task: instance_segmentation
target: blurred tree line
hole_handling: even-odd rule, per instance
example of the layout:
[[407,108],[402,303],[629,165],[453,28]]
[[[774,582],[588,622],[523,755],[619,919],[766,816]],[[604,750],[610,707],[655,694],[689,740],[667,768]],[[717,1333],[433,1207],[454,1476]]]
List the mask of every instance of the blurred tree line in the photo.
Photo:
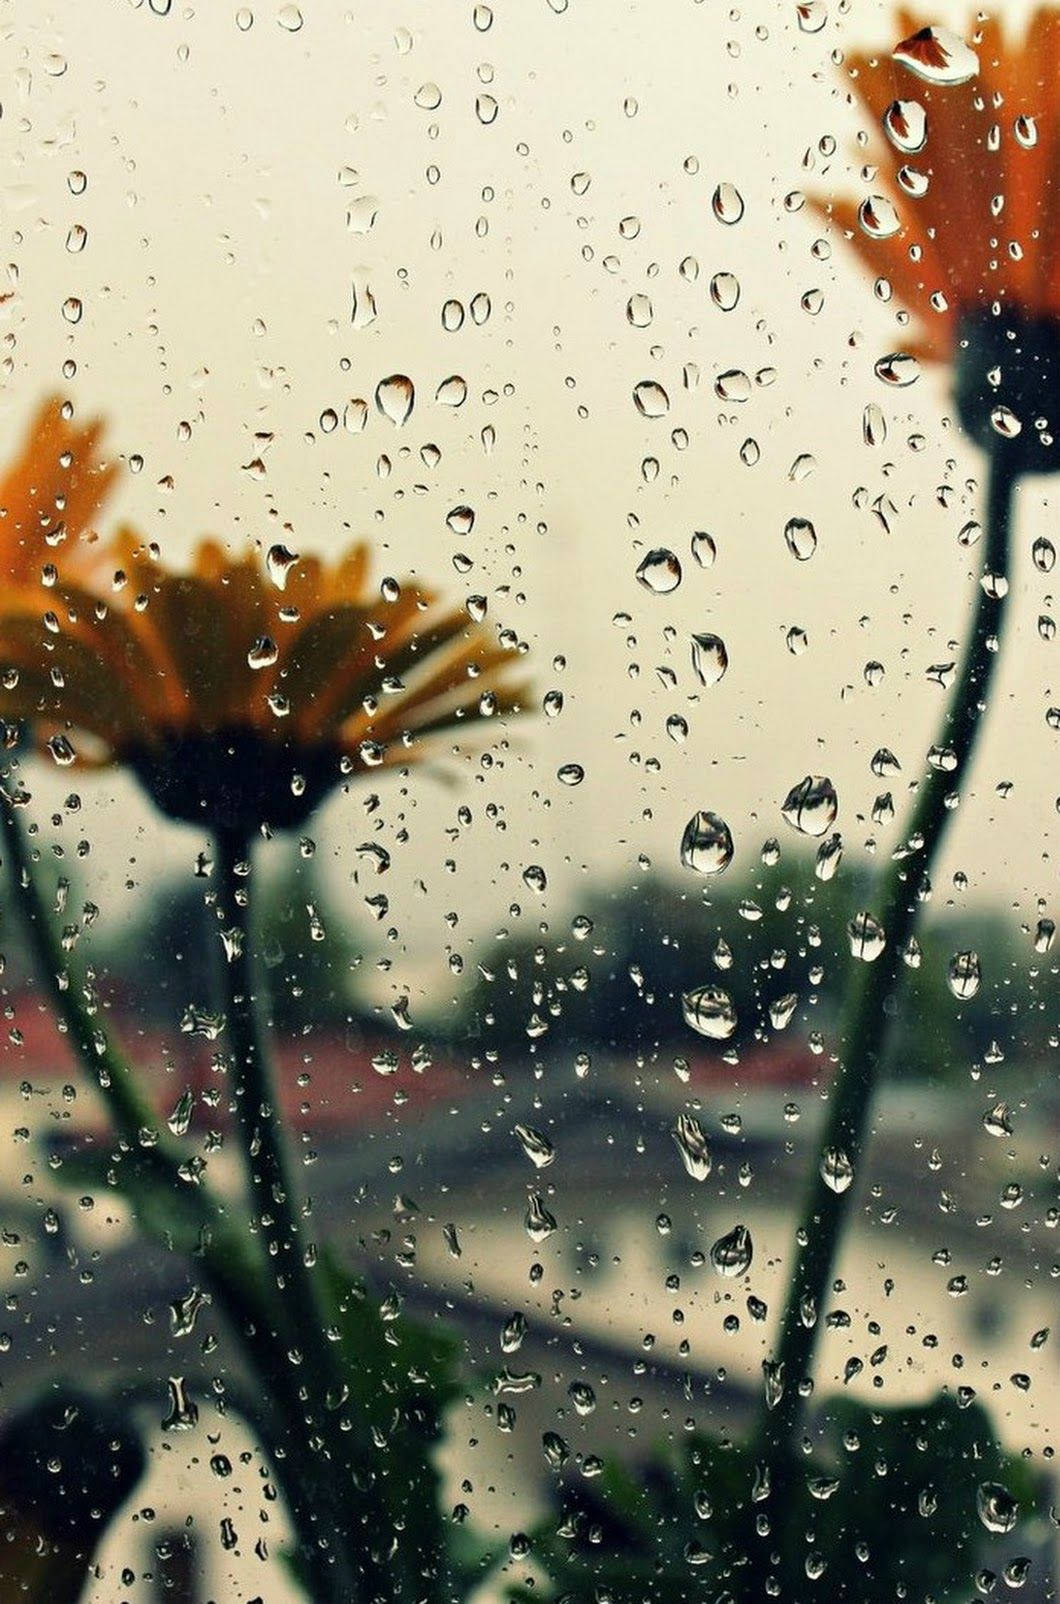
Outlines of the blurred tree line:
[[[589,892],[563,936],[515,935],[480,967],[464,1014],[465,1032],[511,1054],[550,1034],[619,1054],[683,1053],[804,1044],[818,1031],[829,1049],[854,966],[847,926],[856,913],[872,907],[872,874],[866,864],[845,865],[831,881],[816,878],[812,858],[782,859],[770,852],[751,874],[671,879],[653,872]],[[899,1006],[892,1072],[910,1080],[964,1075],[999,1042],[1012,1050],[1014,1010],[1020,1048],[1035,1053],[1043,1051],[1048,1020],[1038,1012],[1027,974],[1037,959],[1030,938],[996,908],[933,912],[929,901]],[[729,1041],[703,1041],[682,1019],[681,995],[705,984],[727,991],[737,1012],[737,1028]],[[956,996],[949,981],[950,959],[971,949],[979,956],[983,981],[973,997]]]
[[[457,1047],[494,1048],[514,1060],[548,1039],[622,1055],[683,1054],[805,1045],[819,1031],[830,1048],[854,961],[846,928],[856,912],[872,908],[872,876],[868,864],[845,861],[831,881],[817,878],[812,857],[767,852],[751,872],[671,878],[654,871],[591,889],[561,931],[514,933],[492,946],[438,1021],[436,1035]],[[1056,968],[1036,955],[1028,930],[996,908],[934,909],[943,897],[936,891],[919,932],[919,963],[908,971],[901,1002],[891,1073],[910,1079],[961,1078],[1000,1041],[1006,1052],[1041,1055],[1056,1020],[1039,1001],[1033,970],[1043,969],[1043,994]],[[394,1027],[389,1011],[369,1004],[363,977],[377,958],[381,944],[360,896],[345,893],[293,844],[279,870],[263,885],[259,905],[272,1018],[278,1031],[291,1035],[312,1027],[360,1027],[374,1034]],[[223,948],[209,875],[176,875],[124,920],[101,920],[84,955],[104,983],[145,1017],[172,1026],[189,1004],[210,1007]],[[737,1028],[728,1042],[703,1041],[682,1020],[681,995],[704,984],[724,988],[736,1009]],[[56,909],[76,945],[95,917],[73,886],[58,882]],[[983,982],[972,997],[956,997],[947,978],[951,958],[972,949],[980,958]],[[20,932],[4,923],[5,982],[18,987],[23,970]]]

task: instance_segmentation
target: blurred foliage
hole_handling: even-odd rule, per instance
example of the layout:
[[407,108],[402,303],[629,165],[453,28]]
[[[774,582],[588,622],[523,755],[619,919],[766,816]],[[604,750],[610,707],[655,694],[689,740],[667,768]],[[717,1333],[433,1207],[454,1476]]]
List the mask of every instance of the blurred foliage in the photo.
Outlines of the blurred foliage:
[[[315,862],[292,848],[278,874],[262,881],[258,895],[258,943],[267,975],[271,1025],[282,1033],[294,1034],[308,1027],[340,1024],[367,1011],[359,1005],[356,975],[367,948],[335,906],[334,894],[326,890]],[[221,930],[211,877],[183,875],[163,884],[126,924],[101,930],[92,952],[97,966],[117,989],[135,992],[138,1013],[172,1026],[190,1003],[205,1007],[215,995],[222,955]]]
[[[991,1561],[1012,1563],[1012,1539],[989,1532],[978,1511],[979,1488],[995,1483],[1012,1501],[1012,1519],[1031,1513],[1038,1491],[1026,1466],[997,1447],[985,1409],[942,1394],[925,1407],[870,1409],[848,1398],[832,1401],[812,1454],[789,1466],[783,1477],[768,1477],[747,1445],[695,1433],[672,1452],[653,1459],[638,1476],[611,1463],[597,1479],[557,1488],[554,1511],[534,1535],[532,1557],[546,1572],[548,1594],[574,1604],[683,1604],[692,1597],[744,1601],[814,1597],[882,1604],[902,1597],[941,1600],[974,1593],[976,1570]],[[541,1596],[541,1590],[516,1585],[512,1595],[523,1604]]]
[[[440,1604],[468,1595],[494,1557],[463,1528],[460,1512],[448,1519],[441,1508],[441,1479],[434,1462],[434,1450],[442,1438],[444,1412],[464,1391],[460,1376],[462,1345],[449,1329],[408,1318],[395,1291],[379,1299],[359,1279],[349,1275],[329,1250],[322,1259],[322,1276],[332,1332],[338,1346],[344,1383],[342,1397],[330,1400],[342,1423],[347,1462],[337,1470],[347,1490],[343,1497],[367,1589],[376,1575],[375,1597]],[[296,1557],[288,1555],[288,1563],[297,1571]]]
[[[853,967],[846,925],[856,912],[872,908],[872,876],[864,865],[844,866],[831,882],[819,881],[805,858],[764,864],[750,876],[674,881],[655,874],[588,892],[570,926],[570,938],[521,937],[498,947],[480,969],[465,1009],[464,1030],[500,1049],[525,1052],[531,1041],[562,1028],[564,1038],[621,1054],[739,1050],[774,1042],[782,1049],[806,1042],[811,1032],[834,1030]],[[1034,954],[1029,938],[1019,939],[1009,920],[993,909],[941,913],[932,920],[930,905],[920,935],[920,966],[908,969],[892,1050],[893,1073],[911,1079],[961,1075],[987,1052],[994,1037],[1011,1040],[1013,998],[1030,996],[1026,975]],[[738,1029],[729,1043],[703,1042],[683,1023],[681,994],[705,983],[725,989],[738,1012]],[[973,948],[982,960],[983,982],[976,996],[962,1001],[952,993],[946,976],[951,956]],[[770,1006],[793,994],[798,1000],[792,1023],[778,1030],[771,1023]],[[1028,1028],[1024,1046],[1035,1052],[1045,1024]]]

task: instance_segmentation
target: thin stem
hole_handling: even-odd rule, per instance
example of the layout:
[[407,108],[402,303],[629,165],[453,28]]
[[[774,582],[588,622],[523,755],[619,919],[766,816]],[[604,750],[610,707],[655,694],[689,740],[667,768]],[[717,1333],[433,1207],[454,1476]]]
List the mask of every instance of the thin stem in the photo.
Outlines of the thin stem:
[[155,1114],[101,1020],[94,1015],[85,997],[85,990],[72,973],[32,868],[33,859],[18,821],[17,805],[7,789],[0,800],[0,827],[10,871],[9,880],[31,950],[37,973],[76,1053],[94,1081],[100,1087],[117,1130],[136,1149],[143,1147],[143,1133],[155,1130]]
[[[234,1230],[201,1178],[193,1185],[180,1178],[180,1150],[157,1127],[155,1112],[102,1020],[94,1016],[83,987],[67,960],[34,872],[33,857],[25,839],[9,789],[0,792],[0,827],[13,895],[23,922],[37,973],[76,1053],[90,1079],[99,1086],[117,1132],[151,1175],[151,1186],[193,1208],[198,1217],[201,1256],[207,1283],[224,1309],[250,1365],[268,1387],[283,1416],[286,1429],[268,1444],[274,1459],[290,1464],[284,1486],[299,1529],[310,1534],[320,1519],[309,1476],[311,1451],[304,1442],[305,1416],[285,1348],[272,1333],[277,1322],[265,1279],[245,1239]],[[332,1588],[337,1602],[352,1598],[327,1555],[308,1539],[305,1553],[314,1599],[326,1600]]]
[[821,1173],[829,1149],[845,1155],[856,1170],[863,1151],[868,1120],[884,1058],[893,1010],[888,1008],[901,982],[904,950],[914,930],[922,894],[972,758],[997,660],[1005,605],[1013,502],[1018,473],[1001,443],[988,462],[984,583],[977,588],[975,613],[958,676],[944,720],[939,744],[949,747],[948,768],[930,768],[919,789],[906,834],[904,852],[894,860],[880,887],[879,917],[886,933],[886,948],[874,963],[861,965],[840,1035],[843,1049],[829,1101],[829,1113],[796,1237],[797,1255],[780,1324],[775,1376],[784,1389],[774,1409],[765,1405],[759,1427],[759,1444],[764,1458],[778,1468],[793,1451],[802,1408],[801,1384],[810,1376],[820,1315],[854,1189],[836,1192]]
[[[223,978],[227,1031],[233,1058],[235,1115],[242,1140],[253,1213],[265,1244],[265,1257],[278,1292],[273,1302],[278,1346],[267,1344],[256,1365],[263,1385],[290,1394],[291,1353],[283,1348],[301,1349],[301,1372],[305,1377],[305,1402],[299,1420],[292,1420],[287,1446],[294,1475],[284,1479],[303,1538],[303,1551],[316,1570],[314,1597],[352,1601],[360,1592],[346,1544],[344,1496],[341,1481],[346,1455],[333,1449],[328,1393],[335,1394],[336,1407],[343,1379],[325,1331],[325,1313],[315,1279],[308,1266],[295,1211],[296,1191],[291,1175],[282,1124],[275,1109],[275,1090],[266,1038],[260,1022],[254,968],[250,877],[250,840],[244,831],[219,829],[215,837],[219,899],[226,924]],[[327,1533],[331,1559],[321,1563],[315,1536]],[[319,1440],[306,1453],[299,1439],[307,1430]]]

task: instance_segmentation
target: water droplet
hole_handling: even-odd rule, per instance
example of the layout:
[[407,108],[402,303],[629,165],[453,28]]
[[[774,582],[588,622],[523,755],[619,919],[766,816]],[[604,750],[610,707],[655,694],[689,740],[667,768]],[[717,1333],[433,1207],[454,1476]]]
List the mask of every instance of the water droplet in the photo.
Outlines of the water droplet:
[[279,542],[269,548],[266,557],[266,566],[270,579],[279,590],[284,590],[290,571],[298,561],[298,555]]
[[917,77],[933,85],[950,87],[966,83],[979,72],[979,60],[974,51],[949,29],[934,25],[922,28],[896,46],[892,58],[903,65]]
[[886,420],[882,410],[876,403],[869,403],[864,409],[862,422],[863,436],[866,445],[874,447],[883,445],[887,437],[887,429]]
[[542,1169],[551,1165],[555,1158],[555,1150],[551,1141],[541,1132],[531,1127],[518,1123],[514,1128],[514,1133],[521,1145],[525,1154],[537,1168]]
[[299,31],[302,27],[304,20],[301,12],[297,5],[291,4],[284,4],[278,13],[277,20],[281,28],[292,33]]
[[807,775],[789,791],[781,807],[781,813],[786,822],[801,833],[816,837],[824,835],[831,827],[838,814],[838,797],[831,780],[826,776]]
[[702,633],[691,636],[691,651],[693,668],[701,684],[707,688],[714,686],[724,677],[729,665],[727,650],[723,640],[717,635],[710,633]]
[[71,766],[76,760],[76,751],[68,737],[61,733],[56,733],[48,739],[47,745],[51,756],[57,765],[63,767]]
[[458,299],[447,299],[443,305],[441,315],[442,327],[448,332],[457,332],[463,324],[465,315],[463,304]]
[[854,1179],[854,1167],[846,1153],[841,1149],[829,1146],[822,1156],[820,1170],[822,1178],[833,1192],[840,1194],[848,1190]]
[[864,232],[872,239],[888,239],[898,232],[901,226],[901,221],[894,205],[887,197],[876,194],[868,197],[861,203],[858,213],[859,224]]
[[895,388],[906,387],[914,383],[920,376],[920,364],[915,357],[907,353],[894,352],[881,357],[874,365],[874,372],[881,381]]
[[175,1137],[182,1137],[187,1135],[191,1123],[191,1119],[194,1107],[194,1094],[189,1090],[185,1090],[179,1097],[167,1120],[168,1129]]
[[726,1040],[734,1034],[738,1022],[735,1008],[729,995],[719,987],[701,986],[683,994],[681,1000],[683,1017],[687,1025],[701,1035],[714,1040]]
[[873,962],[881,956],[886,944],[886,936],[883,927],[871,913],[863,911],[855,915],[848,924],[847,931],[852,956],[864,962]]
[[710,280],[710,295],[716,306],[725,313],[735,309],[740,297],[740,285],[738,279],[731,272],[718,272]]
[[788,651],[794,656],[802,656],[808,648],[809,644],[808,636],[805,630],[798,626],[792,626],[786,633],[785,641]]
[[415,400],[415,391],[411,379],[402,374],[395,374],[380,380],[375,391],[375,401],[378,411],[396,426],[402,426],[411,415]]
[[415,105],[420,109],[430,111],[438,110],[442,101],[442,91],[436,83],[429,81],[420,86],[416,91],[413,97]]
[[441,382],[436,390],[435,397],[436,403],[456,408],[464,404],[469,390],[465,379],[458,375],[452,375]]
[[972,950],[964,950],[953,955],[948,962],[947,979],[949,987],[954,996],[963,1001],[973,998],[979,991],[982,977],[980,961],[977,953]]
[[788,993],[770,1002],[768,1010],[771,1024],[774,1030],[779,1031],[785,1029],[792,1019],[797,1008],[799,999],[797,993]]
[[539,894],[543,894],[547,887],[547,878],[545,870],[539,865],[528,865],[523,871],[522,877],[528,888]]
[[843,852],[842,836],[835,833],[821,843],[816,853],[814,869],[815,875],[821,882],[828,882],[833,879],[841,863]]
[[681,1112],[671,1133],[680,1153],[686,1171],[693,1180],[701,1182],[709,1176],[712,1166],[712,1161],[706,1137],[700,1124],[693,1116]]
[[557,778],[562,784],[572,787],[580,785],[584,781],[585,773],[583,766],[577,763],[568,763],[561,766],[557,771]]
[[714,874],[722,871],[731,863],[734,852],[732,835],[726,821],[712,811],[702,810],[689,819],[685,827],[680,846],[680,859],[683,865],[703,874]]
[[647,553],[636,569],[636,577],[643,587],[657,595],[668,594],[676,589],[681,583],[682,573],[680,561],[674,552],[666,548],[655,548]]
[[809,34],[816,34],[823,29],[827,21],[827,9],[822,0],[800,0],[796,7],[796,15],[800,31]]
[[751,1266],[753,1255],[753,1244],[750,1232],[745,1225],[737,1224],[732,1230],[715,1241],[710,1249],[710,1260],[715,1271],[721,1276],[727,1278],[736,1278],[746,1273]]
[[990,417],[991,425],[998,434],[1007,439],[1015,439],[1022,431],[1022,422],[1011,409],[1003,405],[998,405],[991,410]]
[[247,654],[247,663],[252,670],[259,670],[273,666],[278,661],[279,651],[277,644],[271,637],[261,636],[256,639]]
[[650,298],[645,294],[639,293],[631,296],[627,302],[626,313],[628,322],[633,326],[639,328],[647,328],[653,321],[653,308]]
[[668,412],[670,403],[666,390],[656,381],[642,380],[633,389],[633,399],[638,412],[646,418],[655,419],[662,417]]
[[184,1377],[168,1377],[169,1411],[161,1422],[162,1431],[188,1431],[193,1429],[198,1422],[199,1412],[196,1403],[187,1396]]
[[750,378],[744,371],[733,369],[721,373],[715,381],[714,388],[718,398],[732,404],[743,404],[750,398],[752,388]]
[[715,188],[712,198],[712,210],[715,217],[724,224],[731,226],[737,224],[743,217],[745,208],[743,199],[737,187],[729,182],[722,182]]
[[995,1137],[1010,1136],[1014,1133],[1011,1118],[1011,1112],[1007,1104],[1003,1102],[999,1102],[982,1115],[982,1125],[987,1132]]
[[1019,1513],[1019,1504],[1005,1487],[995,1482],[985,1482],[977,1488],[976,1505],[979,1518],[985,1528],[996,1535],[1010,1532],[1016,1525]]
[[926,110],[919,102],[912,100],[894,99],[884,113],[883,126],[892,143],[904,154],[915,154],[920,152],[926,144],[928,129]]
[[529,1198],[524,1222],[527,1235],[536,1243],[542,1242],[557,1229],[557,1221],[544,1205],[544,1201],[538,1193],[532,1193]]
[[596,1406],[596,1396],[592,1387],[586,1382],[579,1380],[573,1380],[568,1387],[568,1394],[577,1413],[583,1416],[592,1413]]
[[1038,141],[1038,132],[1035,118],[1027,115],[1018,115],[1015,120],[1013,127],[1014,135],[1017,142],[1023,149],[1030,149],[1035,147]]
[[811,521],[800,517],[793,517],[786,522],[784,535],[788,551],[799,561],[808,561],[815,553],[817,546],[817,538],[815,528]]
[[500,1339],[501,1350],[507,1355],[518,1351],[523,1342],[527,1326],[525,1315],[520,1312],[516,1312],[507,1319],[502,1328]]
[[483,126],[489,126],[496,120],[499,110],[498,102],[492,94],[482,93],[476,97],[475,106],[476,117]]

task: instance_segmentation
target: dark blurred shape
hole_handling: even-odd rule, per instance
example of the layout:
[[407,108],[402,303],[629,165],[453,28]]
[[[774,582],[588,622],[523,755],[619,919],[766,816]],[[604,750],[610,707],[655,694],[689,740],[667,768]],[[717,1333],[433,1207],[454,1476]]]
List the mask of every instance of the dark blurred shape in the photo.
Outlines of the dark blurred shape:
[[94,1554],[107,1526],[143,1473],[146,1458],[138,1435],[121,1407],[61,1384],[5,1420],[0,1428],[0,1604],[74,1604],[84,1593]]

